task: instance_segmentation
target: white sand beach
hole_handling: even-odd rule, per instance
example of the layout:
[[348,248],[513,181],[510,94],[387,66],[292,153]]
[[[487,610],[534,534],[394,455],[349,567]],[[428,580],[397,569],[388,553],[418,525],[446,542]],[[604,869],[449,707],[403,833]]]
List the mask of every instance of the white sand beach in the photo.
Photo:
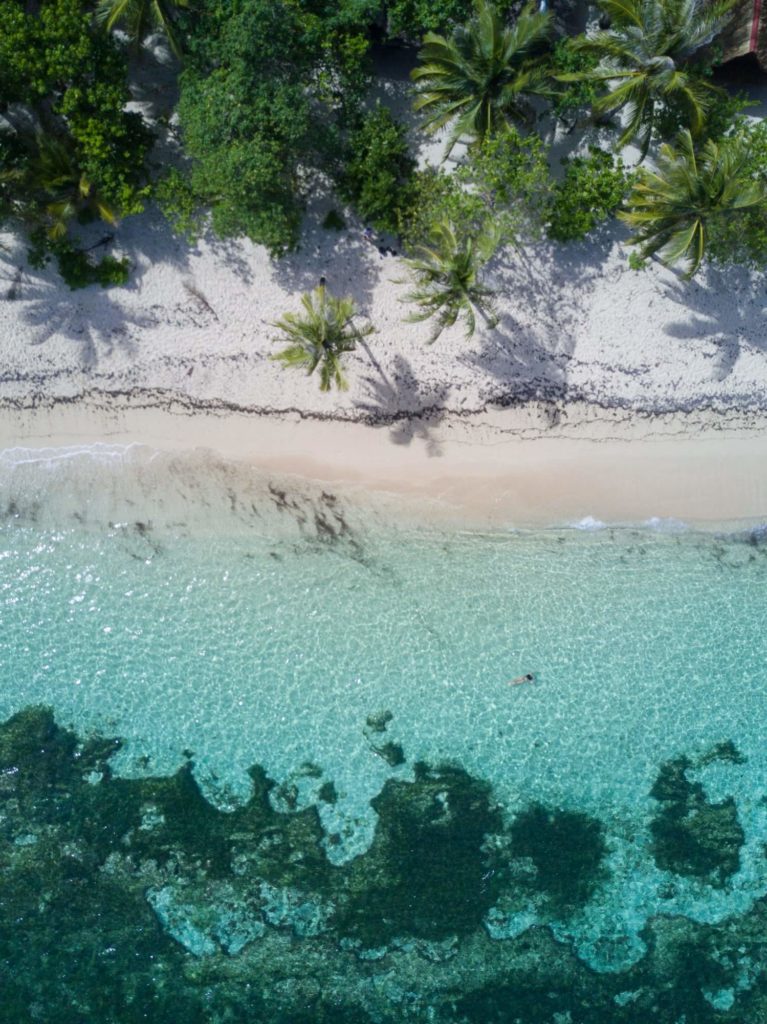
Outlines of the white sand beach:
[[[426,497],[491,522],[561,522],[588,517],[633,522],[656,516],[707,522],[767,515],[767,278],[748,271],[707,269],[691,284],[656,263],[639,273],[628,268],[625,230],[615,223],[588,243],[561,245],[546,242],[502,252],[489,267],[489,283],[498,291],[501,323],[467,341],[459,326],[428,345],[429,325],[405,323],[406,268],[400,259],[382,255],[362,237],[362,224],[348,217],[348,229],[338,233],[319,226],[332,201],[319,198],[308,211],[301,250],[276,264],[248,240],[225,242],[208,237],[191,246],[174,236],[157,211],[125,220],[110,251],[131,258],[132,270],[128,287],[70,292],[53,269],[30,271],[21,237],[0,235],[0,449],[104,441],[177,449],[203,447],[265,468]],[[314,287],[322,274],[334,294],[350,295],[376,330],[346,361],[349,391],[322,394],[315,379],[282,368],[268,357],[280,348],[272,321],[298,306],[301,293]]]

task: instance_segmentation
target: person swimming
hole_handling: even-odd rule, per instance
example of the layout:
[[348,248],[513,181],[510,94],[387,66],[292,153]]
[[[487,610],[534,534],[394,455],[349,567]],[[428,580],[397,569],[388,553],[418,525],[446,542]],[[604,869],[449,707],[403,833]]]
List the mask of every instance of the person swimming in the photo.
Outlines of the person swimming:
[[531,673],[527,673],[511,680],[508,684],[512,686],[534,681],[534,675]]

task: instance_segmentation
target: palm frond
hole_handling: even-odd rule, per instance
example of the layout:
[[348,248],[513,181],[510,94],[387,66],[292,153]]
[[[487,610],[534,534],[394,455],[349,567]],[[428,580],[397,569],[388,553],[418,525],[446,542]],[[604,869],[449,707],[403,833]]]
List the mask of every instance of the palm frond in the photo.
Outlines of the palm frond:
[[334,383],[341,390],[346,389],[347,384],[342,372],[340,358],[344,353],[354,351],[359,340],[374,331],[371,325],[357,326],[353,323],[356,314],[353,299],[335,297],[328,293],[323,284],[312,292],[303,294],[301,298],[302,312],[286,314],[272,325],[277,327],[288,344],[286,348],[270,357],[287,367],[302,368],[310,375],[320,367],[320,390],[328,391]]

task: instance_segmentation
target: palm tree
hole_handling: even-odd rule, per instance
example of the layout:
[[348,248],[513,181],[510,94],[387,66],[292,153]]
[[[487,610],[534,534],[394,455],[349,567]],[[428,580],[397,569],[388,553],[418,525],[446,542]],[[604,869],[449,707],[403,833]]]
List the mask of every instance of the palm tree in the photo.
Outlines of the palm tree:
[[551,14],[535,11],[532,4],[524,8],[513,26],[506,26],[496,6],[486,0],[476,0],[476,14],[467,25],[457,27],[449,38],[435,33],[426,33],[419,57],[420,65],[411,73],[418,90],[413,109],[425,112],[424,127],[432,133],[451,124],[446,158],[460,138],[464,137],[478,143],[489,135],[502,131],[509,122],[530,123],[531,111],[527,96],[547,94],[544,68],[546,44],[551,26]]
[[493,292],[480,282],[481,269],[497,249],[500,241],[500,230],[489,222],[475,235],[460,240],[453,224],[444,218],[433,227],[430,240],[431,245],[417,247],[419,255],[406,261],[412,274],[416,287],[405,296],[406,300],[414,303],[421,308],[407,317],[410,322],[422,322],[435,317],[436,322],[428,343],[434,343],[445,329],[454,325],[460,318],[465,321],[467,339],[476,331],[476,314],[480,315],[488,327],[494,327],[499,323],[492,304]]
[[16,192],[25,196],[15,207],[14,212],[23,219],[41,223],[50,240],[60,240],[66,235],[69,224],[75,218],[90,220],[99,218],[113,225],[117,223],[117,213],[81,169],[71,140],[68,136],[56,137],[39,131],[20,141],[25,157],[0,177],[17,183]]
[[736,0],[599,0],[600,6],[609,19],[611,28],[577,41],[575,45],[598,56],[601,64],[593,71],[556,76],[562,81],[585,79],[614,83],[607,93],[593,104],[593,113],[598,116],[625,109],[627,116],[625,126],[619,140],[620,147],[635,138],[639,141],[642,158],[646,155],[660,112],[670,105],[681,107],[689,121],[689,127],[693,135],[699,135],[704,128],[706,111],[716,93],[723,94],[722,90],[686,67],[691,57],[713,40],[723,27]]
[[270,357],[288,367],[304,368],[310,376],[318,366],[320,370],[320,390],[329,391],[334,383],[342,391],[348,386],[341,369],[341,357],[343,353],[353,351],[357,342],[374,330],[370,325],[361,328],[355,327],[352,322],[356,314],[352,298],[337,298],[327,293],[324,284],[320,284],[313,292],[304,294],[301,298],[303,313],[286,313],[274,326],[279,328],[290,343],[286,349]]
[[739,140],[707,141],[697,154],[689,130],[684,130],[678,136],[676,148],[669,144],[661,145],[656,171],[641,169],[627,201],[628,210],[619,213],[620,218],[637,230],[631,243],[639,245],[642,259],[658,253],[664,263],[669,264],[682,260],[687,263],[686,278],[692,277],[699,268],[705,252],[708,230],[713,223],[731,216],[733,212],[757,205],[767,199],[766,184],[754,179],[746,168],[748,153]]
[[177,29],[176,16],[179,8],[189,7],[189,0],[99,0],[95,18],[109,31],[120,25],[124,27],[134,48],[138,48],[145,38],[155,31],[163,32],[173,53],[180,59],[182,55],[182,48]]

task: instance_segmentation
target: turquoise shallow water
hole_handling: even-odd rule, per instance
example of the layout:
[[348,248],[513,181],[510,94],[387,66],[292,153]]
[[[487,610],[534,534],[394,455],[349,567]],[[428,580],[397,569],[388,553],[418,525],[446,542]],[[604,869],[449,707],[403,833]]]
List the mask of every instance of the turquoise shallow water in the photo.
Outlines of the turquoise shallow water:
[[[371,848],[379,816],[371,804],[389,779],[413,781],[417,762],[452,765],[490,784],[506,827],[530,805],[587,815],[601,825],[604,847],[596,888],[564,909],[525,889],[501,888],[482,914],[479,930],[501,950],[539,923],[580,962],[604,976],[638,969],[653,943],[646,926],[660,915],[712,926],[751,912],[767,891],[767,635],[764,608],[767,591],[767,544],[758,531],[700,535],[680,527],[485,533],[391,527],[319,489],[271,487],[235,505],[230,477],[219,508],[206,488],[206,517],[190,525],[200,493],[183,487],[183,502],[159,517],[147,482],[121,490],[121,465],[103,467],[123,519],[84,499],[94,468],[72,465],[43,465],[5,476],[7,516],[0,532],[0,719],[31,705],[48,704],[62,726],[124,740],[111,763],[117,776],[136,778],[170,775],[190,758],[206,799],[229,813],[252,795],[249,767],[257,764],[279,784],[270,801],[279,812],[318,808],[323,856],[341,871]],[[730,867],[687,871],[659,856],[654,822],[662,805],[687,821],[714,804],[731,809],[742,832]],[[740,996],[760,990],[751,965],[735,957],[727,980],[693,982],[705,1012],[736,1021]],[[178,898],[157,882],[147,897],[160,924],[193,962],[212,953],[186,919],[167,909]],[[682,756],[689,758],[685,778],[704,795],[686,805],[661,803],[652,791],[662,765]],[[482,1020],[577,1020],[575,1004],[548,1016],[498,1015],[484,1003]],[[474,1020],[443,1008],[427,999],[413,1020]],[[533,671],[534,683],[509,688],[509,679]],[[322,785],[333,781],[334,799],[321,799]],[[639,997],[610,1003],[613,1015]],[[710,753],[728,742],[738,755]],[[533,870],[523,856],[514,870]]]

